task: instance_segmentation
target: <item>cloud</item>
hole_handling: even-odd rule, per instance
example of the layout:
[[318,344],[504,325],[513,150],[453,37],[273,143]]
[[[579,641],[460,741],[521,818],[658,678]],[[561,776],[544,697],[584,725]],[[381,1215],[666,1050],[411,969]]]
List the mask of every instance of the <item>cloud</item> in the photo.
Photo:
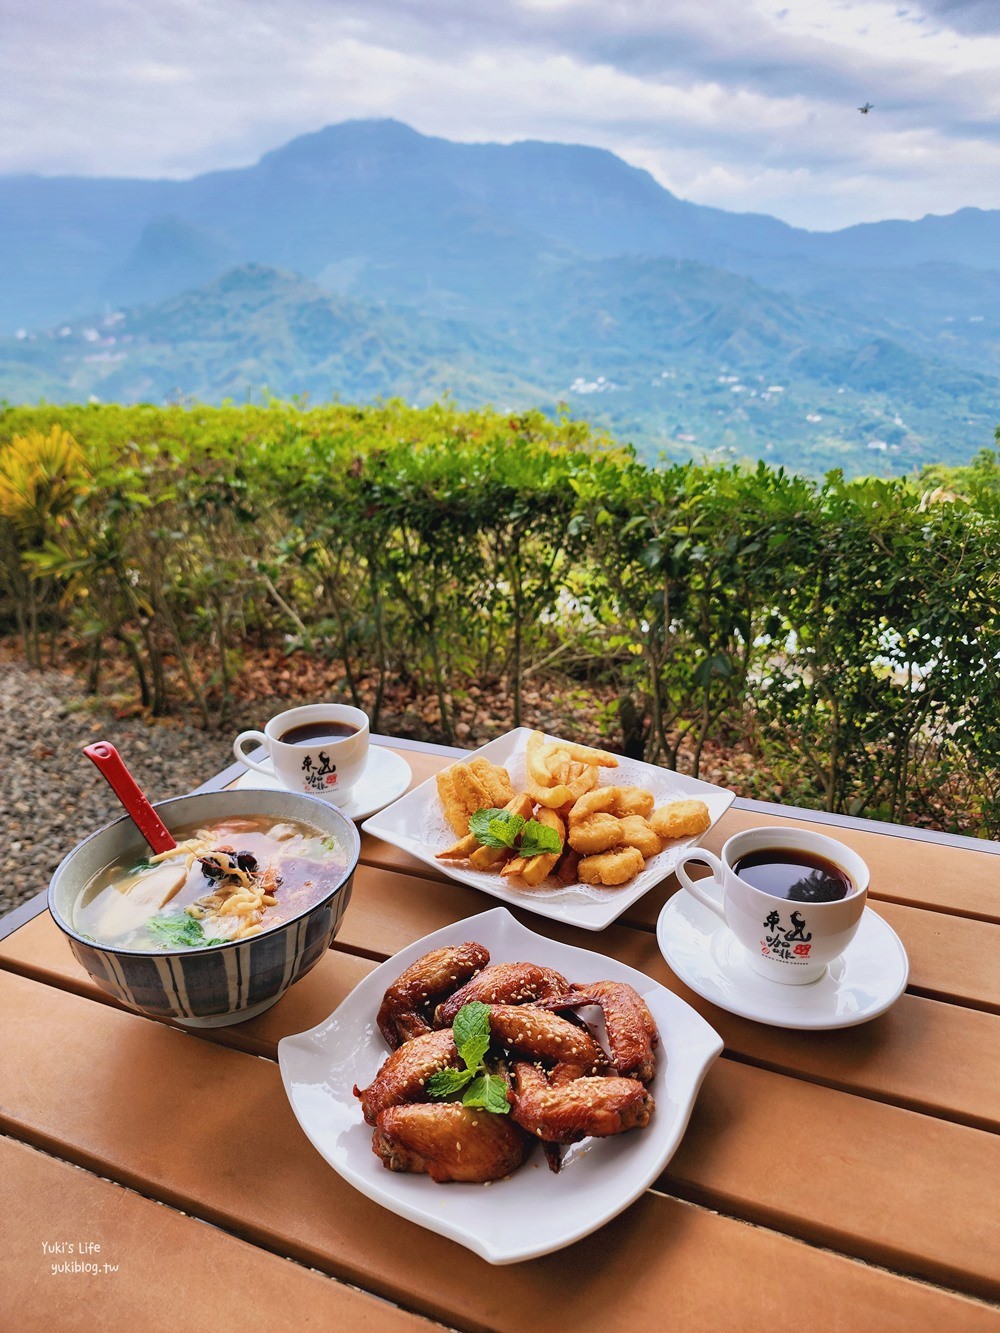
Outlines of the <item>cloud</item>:
[[[168,0],[1,0],[5,37],[0,53],[0,116],[9,130],[0,146],[0,171],[177,176],[248,163],[297,134],[349,117],[394,116],[427,133],[465,140],[534,138],[599,144],[646,168],[675,193],[723,207],[774,213],[802,225],[828,227],[871,218],[951,211],[966,204],[1000,208],[1000,5],[993,0],[923,0],[906,5],[873,0],[641,0],[512,0],[479,6],[464,0]],[[855,108],[868,99],[876,106],[864,119]]]
[[962,34],[975,36],[1000,32],[1000,9],[995,0],[922,0],[920,8],[927,15],[933,15],[953,30]]

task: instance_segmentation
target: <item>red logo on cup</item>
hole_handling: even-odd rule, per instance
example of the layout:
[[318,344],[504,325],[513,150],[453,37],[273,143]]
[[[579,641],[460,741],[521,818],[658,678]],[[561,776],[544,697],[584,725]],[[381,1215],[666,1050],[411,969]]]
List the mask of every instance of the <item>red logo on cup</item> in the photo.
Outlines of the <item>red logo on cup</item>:
[[808,957],[811,948],[811,944],[797,944],[793,951],[796,956],[803,957]]

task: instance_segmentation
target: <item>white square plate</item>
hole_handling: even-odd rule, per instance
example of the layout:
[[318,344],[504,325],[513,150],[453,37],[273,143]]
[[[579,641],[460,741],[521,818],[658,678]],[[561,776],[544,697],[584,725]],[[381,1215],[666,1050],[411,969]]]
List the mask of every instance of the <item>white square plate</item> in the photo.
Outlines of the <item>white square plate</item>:
[[[311,1030],[281,1039],[278,1052],[283,1084],[300,1125],[323,1159],[360,1192],[402,1217],[461,1243],[492,1264],[512,1263],[548,1254],[593,1232],[628,1207],[661,1175],[683,1136],[703,1077],[724,1046],[720,1037],[689,1005],[642,973],[599,954],[554,942],[525,928],[501,907],[435,931],[392,957],[364,979],[329,1017]],[[509,1178],[484,1186],[458,1183],[436,1184],[428,1176],[390,1173],[372,1151],[372,1128],[366,1124],[352,1086],[368,1086],[389,1053],[374,1021],[384,991],[404,969],[429,950],[475,940],[490,950],[491,962],[530,961],[559,970],[572,982],[623,980],[641,992],[661,1031],[656,1074],[650,1086],[656,1105],[648,1127],[603,1140],[588,1139],[566,1150],[562,1172],[553,1175],[539,1149]]]
[[[576,885],[564,888],[546,883],[536,889],[511,885],[500,876],[437,860],[435,854],[454,843],[455,835],[444,819],[435,781],[432,777],[368,820],[361,828],[410,853],[437,871],[512,905],[567,924],[594,931],[603,929],[674,870],[682,851],[697,841],[695,837],[678,839],[649,861],[636,878],[619,888]],[[617,769],[601,769],[601,784],[636,785],[653,792],[657,806],[673,800],[696,798],[706,802],[713,826],[735,799],[731,790],[621,756]],[[478,755],[508,769],[515,790],[523,789],[529,728],[517,728],[455,762],[466,762]]]

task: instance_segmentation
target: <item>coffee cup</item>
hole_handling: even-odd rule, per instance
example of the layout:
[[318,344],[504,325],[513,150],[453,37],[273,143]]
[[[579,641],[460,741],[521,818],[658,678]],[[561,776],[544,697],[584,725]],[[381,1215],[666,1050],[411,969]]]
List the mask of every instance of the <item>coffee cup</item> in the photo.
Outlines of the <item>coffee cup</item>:
[[[723,920],[747,952],[749,965],[760,975],[784,984],[804,984],[820,979],[829,964],[843,953],[859,928],[866,901],[870,874],[863,860],[844,844],[813,831],[782,826],[757,828],[735,834],[722,847],[720,857],[703,848],[692,847],[684,851],[675,872],[684,889]],[[713,875],[694,881],[687,872],[688,862],[706,862]]]
[[[274,778],[288,790],[318,796],[335,805],[343,804],[364,772],[369,744],[369,718],[358,708],[336,704],[313,704],[287,710],[270,719],[263,730],[246,730],[237,737],[233,747],[236,758],[251,769]],[[243,747],[252,741],[266,750],[267,758],[262,761],[248,757]]]

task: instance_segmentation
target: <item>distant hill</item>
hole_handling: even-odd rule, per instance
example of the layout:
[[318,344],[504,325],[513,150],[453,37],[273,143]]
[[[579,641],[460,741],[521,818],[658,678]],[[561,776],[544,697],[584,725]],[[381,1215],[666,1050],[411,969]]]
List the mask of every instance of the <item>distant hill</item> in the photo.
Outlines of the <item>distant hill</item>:
[[332,295],[300,276],[254,264],[234,268],[205,286],[157,304],[54,329],[33,338],[0,339],[0,397],[15,401],[21,378],[49,401],[78,401],[95,395],[106,401],[156,401],[191,398],[213,401],[268,390],[279,396],[366,401],[393,394],[425,405],[461,382],[468,401],[484,401],[499,395],[537,398],[542,406],[555,406],[555,398],[520,372],[521,359],[504,341],[444,319],[437,320]]
[[809,465],[892,471],[932,458],[960,462],[990,440],[1000,412],[1000,213],[966,209],[952,215],[811,233],[762,215],[729,213],[683,201],[606,150],[546,143],[460,144],[421,135],[395,121],[359,121],[305,135],[247,167],[178,181],[0,177],[0,335],[0,392],[10,398],[242,396],[250,389],[356,399],[395,393],[417,402],[448,390],[460,401],[553,407],[559,401],[636,439],[646,454],[720,449]]

